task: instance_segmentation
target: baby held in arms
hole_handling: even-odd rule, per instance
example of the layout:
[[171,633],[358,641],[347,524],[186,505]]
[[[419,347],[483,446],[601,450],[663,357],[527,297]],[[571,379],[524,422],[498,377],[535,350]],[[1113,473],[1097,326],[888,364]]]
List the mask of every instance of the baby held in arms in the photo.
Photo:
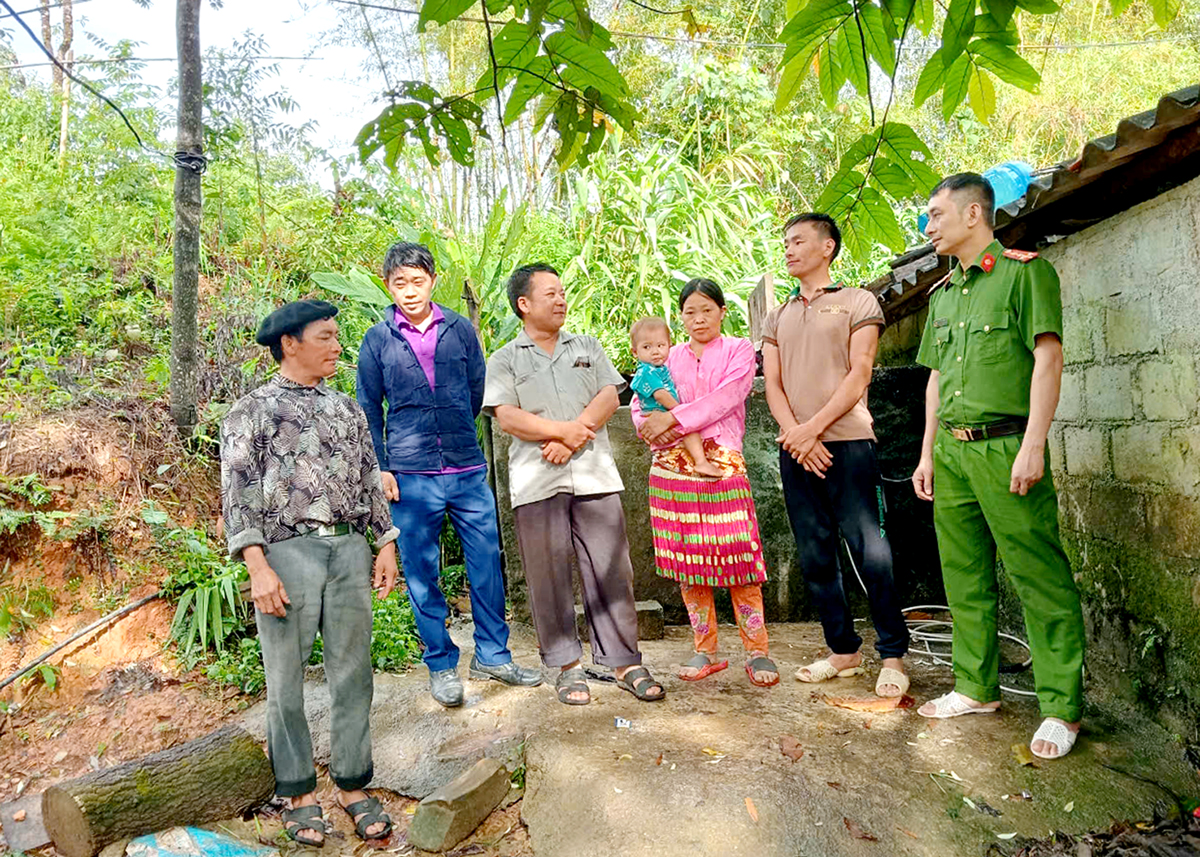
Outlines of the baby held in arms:
[[[679,404],[678,393],[666,363],[672,343],[669,326],[662,318],[646,317],[636,321],[631,330],[632,350],[639,363],[630,385],[638,400],[642,413],[673,409]],[[725,474],[721,467],[709,461],[705,456],[703,440],[699,433],[693,432],[683,436],[682,445],[692,459],[697,473],[711,478],[722,478]]]

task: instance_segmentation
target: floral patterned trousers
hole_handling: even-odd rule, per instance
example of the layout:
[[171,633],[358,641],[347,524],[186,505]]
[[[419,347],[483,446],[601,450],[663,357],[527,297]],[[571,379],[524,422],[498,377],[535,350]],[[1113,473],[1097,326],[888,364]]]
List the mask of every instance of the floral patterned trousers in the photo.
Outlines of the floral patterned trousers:
[[[763,599],[761,583],[729,587],[737,623],[743,646],[748,655],[767,656],[769,647],[763,612]],[[707,654],[716,653],[718,646],[717,620],[712,586],[681,584],[681,590],[694,634],[694,647],[696,652]]]

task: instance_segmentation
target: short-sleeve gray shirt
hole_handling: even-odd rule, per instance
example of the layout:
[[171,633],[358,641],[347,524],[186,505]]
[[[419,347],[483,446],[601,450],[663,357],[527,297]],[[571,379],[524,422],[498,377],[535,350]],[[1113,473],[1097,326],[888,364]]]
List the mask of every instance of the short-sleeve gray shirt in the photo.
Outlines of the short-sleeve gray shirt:
[[[552,421],[574,421],[605,386],[615,386],[619,393],[626,385],[596,338],[561,331],[553,353],[549,355],[522,331],[518,337],[498,350],[488,360],[483,410],[491,416],[497,406],[510,405]],[[620,492],[624,487],[614,461],[606,427],[598,428],[595,439],[584,446],[564,465],[549,464],[542,456],[540,443],[513,438],[509,450],[509,478],[511,501],[514,507],[544,500],[562,492],[581,496]]]

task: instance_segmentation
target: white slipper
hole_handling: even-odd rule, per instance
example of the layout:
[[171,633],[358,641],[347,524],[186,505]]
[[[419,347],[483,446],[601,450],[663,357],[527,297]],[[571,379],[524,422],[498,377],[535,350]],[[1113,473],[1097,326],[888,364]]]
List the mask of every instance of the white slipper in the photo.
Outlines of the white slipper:
[[[865,670],[861,665],[840,671],[826,659],[822,659],[798,669],[794,675],[796,680],[808,683],[820,683],[836,677],[850,677],[864,674]],[[806,670],[808,674],[806,678],[804,674]]]
[[[908,676],[901,671],[888,667],[883,667],[880,671],[875,688],[876,695],[882,698],[900,697],[907,693],[910,686],[910,680]],[[880,686],[890,684],[899,687],[899,692],[894,694],[890,694],[886,697],[880,693]]]
[[[1063,723],[1057,720],[1047,718],[1042,723],[1031,740],[1030,751],[1039,758],[1051,760],[1062,758],[1068,754],[1074,746],[1078,733],[1071,730]],[[1033,749],[1033,743],[1039,740],[1053,744],[1060,752],[1056,755],[1051,755],[1040,753]]]
[[946,719],[971,714],[994,714],[999,708],[971,706],[961,695],[954,691],[950,691],[946,694],[931,701],[935,708],[935,713],[920,715],[932,719]]

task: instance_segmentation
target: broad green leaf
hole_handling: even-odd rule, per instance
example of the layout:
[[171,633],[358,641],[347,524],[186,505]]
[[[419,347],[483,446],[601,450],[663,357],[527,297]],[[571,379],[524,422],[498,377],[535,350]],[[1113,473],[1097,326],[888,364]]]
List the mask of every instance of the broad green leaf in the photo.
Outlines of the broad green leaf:
[[189,615],[189,609],[196,593],[196,589],[188,589],[181,596],[177,606],[169,632],[171,637],[177,641],[181,641],[181,634],[184,628]]
[[868,186],[863,189],[859,204],[864,212],[864,222],[870,221],[872,231],[878,236],[877,240],[896,253],[903,252],[905,248],[905,239],[897,221],[892,207],[878,191]]
[[1150,0],[1150,5],[1154,15],[1155,22],[1160,28],[1165,30],[1168,26],[1177,16],[1182,4],[1182,0]]
[[975,0],[951,0],[943,25],[942,42],[943,64],[948,66],[958,58],[972,37],[975,20]]
[[815,204],[816,210],[827,212],[836,219],[838,215],[844,213],[853,203],[866,180],[863,174],[854,169],[845,168],[839,170],[830,180]]
[[546,56],[537,56],[527,66],[526,70],[519,73],[509,95],[504,112],[504,122],[508,124],[514,122],[523,112],[530,99],[541,93],[551,91],[552,86],[549,80],[554,72],[551,62]]
[[916,195],[916,187],[912,178],[906,170],[897,163],[888,158],[880,156],[875,159],[869,179],[882,190],[898,201],[907,199]]
[[418,31],[423,32],[430,21],[442,25],[459,17],[474,5],[477,0],[424,0],[421,6],[418,21]]
[[996,41],[985,39],[980,39],[971,43],[969,50],[977,63],[991,71],[1003,81],[1028,91],[1036,91],[1040,78],[1037,70],[1008,46]]
[[808,4],[790,19],[779,35],[778,40],[786,45],[781,62],[786,64],[797,55],[810,52],[815,43],[822,41],[853,15],[853,9],[850,0],[809,0]]
[[852,19],[838,33],[838,60],[846,74],[849,81],[861,94],[866,94],[869,82],[869,69],[864,52],[864,46],[859,34],[858,27]]
[[851,169],[869,159],[872,153],[878,149],[878,130],[872,130],[864,133],[848,147],[839,160],[839,169]]
[[827,44],[820,49],[818,59],[819,81],[819,89],[828,107],[832,110],[836,105],[837,97],[841,87],[845,80],[845,74],[837,58],[837,52],[834,46]]
[[[207,649],[208,641],[209,621],[208,614],[210,602],[207,590],[199,589],[195,601],[195,609],[194,613],[195,627],[199,634],[199,641],[201,650]],[[192,647],[192,639],[189,634],[188,647]]]
[[575,11],[576,29],[584,41],[588,41],[591,39],[593,30],[593,22],[588,12],[586,0],[572,0],[572,5]]
[[777,90],[774,108],[777,112],[782,112],[797,94],[812,64],[812,57],[808,55],[802,55],[793,59],[784,67]]
[[1015,19],[1010,18],[1006,24],[1002,24],[990,14],[976,16],[975,20],[974,35],[976,39],[985,39],[1011,46],[1016,46],[1021,42]]
[[1122,14],[1133,4],[1133,0],[1109,0],[1114,17],[1120,16]]
[[913,22],[924,36],[928,36],[932,31],[935,22],[935,7],[934,0],[916,0],[913,11]]
[[[506,9],[513,5],[513,0],[486,0],[486,7],[490,15],[498,15]],[[518,17],[521,15],[518,11]]]
[[310,275],[316,284],[325,289],[373,306],[384,307],[392,305],[392,299],[384,287],[369,274],[361,269],[353,268],[347,275],[331,272],[314,272]]
[[493,38],[493,49],[496,65],[495,78],[490,66],[483,71],[476,85],[476,89],[486,89],[492,87],[494,82],[501,87],[518,74],[520,68],[527,68],[537,54],[541,36],[536,30],[532,30],[524,23],[511,19]]
[[986,124],[990,124],[990,117],[995,113],[996,101],[994,88],[990,78],[979,65],[974,65],[972,69],[968,83],[968,98],[970,106],[977,117]]
[[432,116],[433,127],[445,141],[446,148],[453,160],[463,166],[468,167],[474,166],[474,152],[470,130],[466,124],[461,118],[449,111],[442,111]]
[[[981,7],[1002,27],[1006,26],[1012,18],[1016,8],[1016,0],[981,0]],[[978,25],[977,21],[976,34],[979,34]]]
[[943,84],[944,67],[942,60],[942,51],[940,47],[929,59],[920,74],[914,92],[914,103],[918,108],[931,96],[942,88]]
[[1019,7],[1034,14],[1044,15],[1051,14],[1058,12],[1061,8],[1060,4],[1051,0],[1016,0]]
[[875,59],[883,70],[890,76],[894,75],[896,65],[895,44],[887,32],[884,23],[884,16],[878,6],[868,2],[859,6],[859,15],[869,55]]
[[884,124],[880,130],[881,138],[881,149],[886,152],[891,152],[898,156],[906,155],[915,152],[919,152],[927,158],[932,158],[929,148],[911,127],[903,123],[889,122]]
[[601,51],[564,30],[549,35],[544,42],[546,52],[557,65],[561,65],[560,74],[566,82],[580,90],[594,86],[599,92],[620,98],[629,94],[626,82],[609,58]]
[[945,120],[948,122],[967,94],[968,79],[971,72],[972,64],[970,57],[962,52],[946,71],[943,92],[942,112]]
[[785,13],[788,21],[804,8],[807,0],[786,0],[785,9]]

